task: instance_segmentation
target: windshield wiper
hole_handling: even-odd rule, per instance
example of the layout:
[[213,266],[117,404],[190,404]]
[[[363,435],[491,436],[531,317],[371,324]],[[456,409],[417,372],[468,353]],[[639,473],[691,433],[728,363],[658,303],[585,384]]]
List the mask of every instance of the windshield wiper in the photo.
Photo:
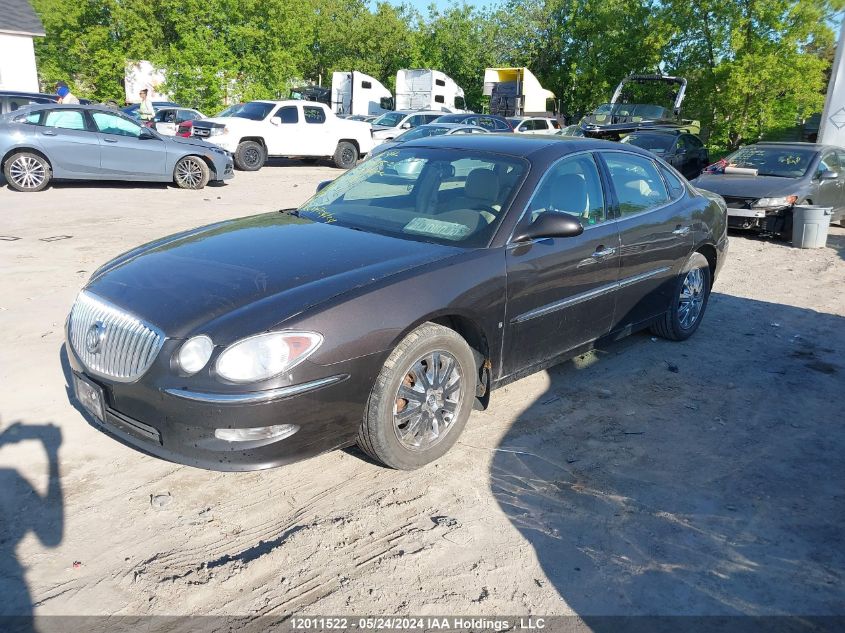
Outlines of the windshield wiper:
[[280,208],[279,213],[290,215],[297,217],[301,217],[300,214],[299,210],[296,208],[288,208],[286,209],[281,209]]

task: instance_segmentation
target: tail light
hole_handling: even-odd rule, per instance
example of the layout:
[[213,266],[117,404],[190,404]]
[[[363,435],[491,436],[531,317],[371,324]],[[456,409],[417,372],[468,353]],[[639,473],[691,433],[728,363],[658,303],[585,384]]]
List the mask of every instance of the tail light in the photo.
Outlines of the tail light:
[[188,138],[192,136],[193,121],[183,121],[179,126],[177,133],[178,136]]

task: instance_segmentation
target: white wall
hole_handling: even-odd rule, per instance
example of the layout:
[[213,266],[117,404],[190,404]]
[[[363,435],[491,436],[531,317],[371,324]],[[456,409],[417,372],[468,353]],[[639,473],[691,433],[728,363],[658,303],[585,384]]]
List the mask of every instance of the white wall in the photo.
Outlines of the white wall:
[[31,36],[17,35],[0,33],[0,89],[29,92],[40,92],[37,75],[33,43]]

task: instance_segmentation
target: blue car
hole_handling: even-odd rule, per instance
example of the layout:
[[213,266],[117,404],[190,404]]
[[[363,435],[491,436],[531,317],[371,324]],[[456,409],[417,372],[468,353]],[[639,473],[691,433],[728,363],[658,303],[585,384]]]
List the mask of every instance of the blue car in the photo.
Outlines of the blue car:
[[210,181],[222,181],[233,177],[233,158],[228,152],[199,139],[163,136],[116,110],[100,106],[45,104],[27,106],[0,118],[0,164],[8,186],[18,191],[32,192],[44,190],[53,179],[171,182],[184,189],[201,189]]

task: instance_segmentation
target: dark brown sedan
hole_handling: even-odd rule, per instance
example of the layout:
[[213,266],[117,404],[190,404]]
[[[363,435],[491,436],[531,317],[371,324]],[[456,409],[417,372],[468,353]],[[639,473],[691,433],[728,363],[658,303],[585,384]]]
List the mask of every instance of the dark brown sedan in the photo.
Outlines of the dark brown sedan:
[[495,135],[466,135],[415,140],[366,161],[328,185],[298,209],[224,222],[159,240],[118,257],[97,271],[79,296],[67,321],[67,346],[77,398],[90,421],[123,442],[163,458],[211,469],[244,470],[276,466],[355,443],[384,464],[408,470],[442,456],[457,440],[476,401],[487,407],[490,390],[589,349],[598,339],[623,335],[645,327],[666,338],[683,341],[697,330],[727,250],[725,206],[721,199],[700,193],[661,160],[635,147],[602,141]]

